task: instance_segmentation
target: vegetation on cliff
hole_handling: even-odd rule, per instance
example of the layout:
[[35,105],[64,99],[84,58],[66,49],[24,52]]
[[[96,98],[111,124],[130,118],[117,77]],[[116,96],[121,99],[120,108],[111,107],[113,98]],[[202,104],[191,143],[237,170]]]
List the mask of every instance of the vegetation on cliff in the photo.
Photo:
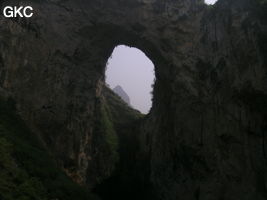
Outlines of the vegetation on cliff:
[[7,200],[48,200],[52,199],[65,200],[79,200],[98,199],[93,196],[85,189],[73,182],[65,175],[63,171],[59,169],[54,161],[43,147],[37,138],[26,126],[20,118],[16,115],[13,103],[9,101],[0,100],[0,178],[0,199]]
[[104,90],[103,93],[107,102],[105,103],[107,103],[109,107],[109,111],[112,118],[112,120],[115,126],[124,124],[131,123],[132,121],[140,119],[144,117],[145,116],[138,111],[132,108],[126,103],[108,87],[104,87],[103,90]]
[[103,104],[101,108],[101,117],[100,121],[101,125],[100,127],[102,127],[103,131],[105,134],[105,138],[104,140],[108,145],[110,151],[111,157],[115,162],[118,160],[118,156],[117,152],[118,148],[118,137],[113,125],[112,118],[110,114],[109,108],[108,105]]
[[115,135],[116,141],[115,145],[116,149],[113,148],[113,154],[115,150],[119,158],[115,164],[115,168],[110,175],[110,177],[97,186],[94,191],[103,199],[150,199],[145,197],[147,197],[149,189],[147,184],[144,179],[143,175],[146,171],[139,153],[139,148],[140,126],[144,117],[140,112],[132,108],[126,103],[108,87],[103,87],[103,94],[104,98],[102,106],[102,120],[104,125],[106,132],[107,143],[114,147],[114,133]]

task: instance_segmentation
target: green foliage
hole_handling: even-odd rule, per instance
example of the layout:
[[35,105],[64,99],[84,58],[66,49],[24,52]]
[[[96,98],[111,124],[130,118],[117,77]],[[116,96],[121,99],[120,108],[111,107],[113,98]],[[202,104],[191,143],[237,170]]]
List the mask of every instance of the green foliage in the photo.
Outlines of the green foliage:
[[65,175],[65,173],[57,167],[56,163],[42,146],[36,136],[32,134],[20,118],[15,113],[15,107],[13,102],[0,100],[0,178],[0,200],[44,200],[49,199],[68,200],[83,200],[96,199],[96,197],[92,195],[85,189],[75,183]]
[[257,0],[257,2],[261,5],[266,5],[267,4],[267,0]]
[[108,87],[104,87],[104,100],[102,104],[101,113],[101,126],[104,130],[105,134],[105,140],[109,147],[115,160],[119,157],[119,153],[118,153],[124,144],[121,143],[123,138],[128,137],[128,136],[132,139],[136,137],[135,135],[132,135],[132,130],[128,128],[133,126],[145,116],[138,111],[130,107],[117,95],[110,89]]
[[118,126],[127,124],[140,119],[144,117],[146,115],[141,114],[139,111],[135,110],[127,105],[123,100],[110,89],[107,87],[105,87],[104,90],[104,94],[110,115],[110,118],[116,127]]
[[12,145],[4,138],[2,138],[3,129],[1,126],[0,145],[0,169],[1,167],[0,175],[1,179],[0,180],[0,199],[10,200],[15,199],[27,199],[46,200],[45,195],[46,191],[42,183],[36,178],[30,177],[26,171],[18,167],[12,155],[13,151]]
[[101,109],[101,123],[105,136],[105,141],[108,145],[110,149],[110,151],[114,161],[117,161],[118,159],[118,152],[117,154],[118,146],[118,137],[116,132],[113,126],[113,124],[111,120],[109,119],[112,119],[110,115],[110,114],[109,110],[108,105],[103,105]]

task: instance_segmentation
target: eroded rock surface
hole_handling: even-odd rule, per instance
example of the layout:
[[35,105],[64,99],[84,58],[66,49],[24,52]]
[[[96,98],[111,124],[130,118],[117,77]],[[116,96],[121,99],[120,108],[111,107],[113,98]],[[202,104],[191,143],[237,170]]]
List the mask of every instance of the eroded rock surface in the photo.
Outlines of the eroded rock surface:
[[31,3],[36,13],[32,19],[12,19],[0,18],[0,92],[10,96],[16,101],[20,114],[31,128],[40,138],[59,164],[76,182],[93,186],[111,175],[117,161],[110,154],[110,144],[105,139],[105,131],[99,136],[99,122],[102,118],[104,99],[102,92],[106,62],[116,45],[123,44],[141,49],[154,62],[156,79],[154,89],[153,106],[150,113],[144,120],[140,137],[140,153],[146,157],[150,180],[158,193],[159,198],[168,200],[179,199],[187,200],[196,199],[266,199],[267,180],[266,149],[267,114],[266,53],[266,4],[260,0],[221,0],[213,7],[206,6],[202,0],[120,0],[14,1],[10,0],[0,5]]

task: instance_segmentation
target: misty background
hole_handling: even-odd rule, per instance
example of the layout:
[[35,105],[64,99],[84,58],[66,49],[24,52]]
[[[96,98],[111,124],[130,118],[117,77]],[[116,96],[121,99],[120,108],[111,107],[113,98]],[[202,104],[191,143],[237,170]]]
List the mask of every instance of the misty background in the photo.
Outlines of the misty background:
[[[145,114],[148,113],[152,105],[151,97],[152,98],[151,92],[153,91],[152,85],[155,79],[154,70],[154,66],[150,59],[140,50],[136,48],[132,48],[124,45],[119,45],[114,49],[112,54],[108,61],[106,69],[106,82],[112,90],[119,85],[127,93],[130,98],[130,102],[132,107],[140,111]],[[213,4],[217,2],[217,0],[205,0],[205,4]]]
[[154,82],[155,77],[154,72],[154,66],[150,59],[140,50],[136,48],[132,48],[124,45],[119,45],[114,49],[112,54],[108,61],[106,69],[106,82],[110,87],[112,89],[118,85],[120,85],[130,98],[130,102],[133,108],[137,109],[146,115],[148,113],[151,107],[152,103],[151,99],[152,95],[151,93],[153,89],[152,86]]

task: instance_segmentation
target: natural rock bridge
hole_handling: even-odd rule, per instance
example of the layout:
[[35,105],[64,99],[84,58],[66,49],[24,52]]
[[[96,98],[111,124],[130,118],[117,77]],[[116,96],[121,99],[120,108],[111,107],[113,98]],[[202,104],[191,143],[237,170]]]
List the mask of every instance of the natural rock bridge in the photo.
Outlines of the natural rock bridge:
[[33,131],[37,133],[44,144],[67,174],[80,184],[85,184],[90,188],[101,182],[112,174],[116,160],[105,137],[106,132],[97,133],[97,124],[103,117],[103,109],[106,99],[103,93],[105,68],[107,60],[115,46],[123,44],[140,48],[154,62],[156,79],[153,95],[153,106],[149,115],[142,121],[137,136],[138,149],[135,160],[142,159],[147,169],[146,179],[157,192],[157,197],[168,200],[181,199],[185,200],[198,199],[267,199],[266,130],[267,109],[266,58],[266,18],[265,7],[261,7],[259,2],[254,0],[219,0],[215,6],[206,6],[202,0],[65,0],[22,1],[11,0],[1,3],[2,8],[6,5],[30,5],[35,9],[33,18],[0,19],[0,89],[2,95],[10,96],[15,100],[20,114]]

